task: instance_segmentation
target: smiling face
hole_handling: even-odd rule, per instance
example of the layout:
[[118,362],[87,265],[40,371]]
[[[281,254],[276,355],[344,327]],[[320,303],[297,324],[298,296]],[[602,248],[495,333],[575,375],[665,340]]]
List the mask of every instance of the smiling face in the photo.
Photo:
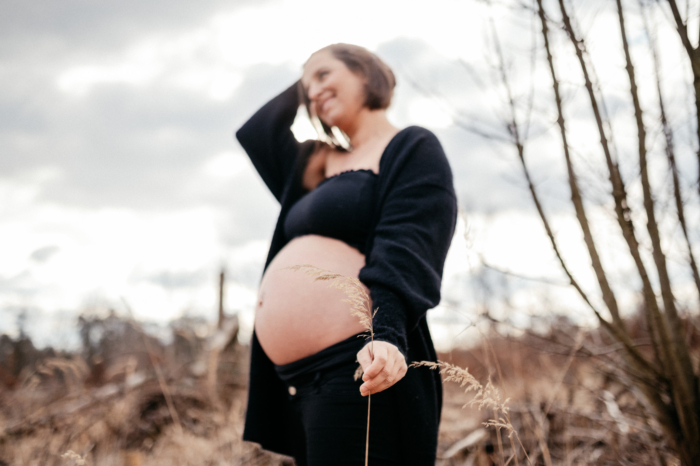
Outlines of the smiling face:
[[321,50],[310,57],[304,67],[302,78],[302,84],[310,102],[311,109],[327,126],[336,126],[342,130],[353,122],[355,117],[365,108],[366,95],[365,78],[361,75],[353,72],[341,61],[335,58],[329,50]]

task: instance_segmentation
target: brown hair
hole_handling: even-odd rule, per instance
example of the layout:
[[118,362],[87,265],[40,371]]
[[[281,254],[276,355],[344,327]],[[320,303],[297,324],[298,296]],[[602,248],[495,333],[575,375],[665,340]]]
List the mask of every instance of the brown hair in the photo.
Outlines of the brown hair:
[[[365,78],[365,87],[366,99],[364,105],[371,110],[384,109],[388,108],[391,102],[396,81],[395,76],[390,67],[373,53],[362,47],[356,45],[341,43],[337,43],[324,47],[313,54],[323,51],[330,51],[333,57],[343,62],[350,71]],[[299,81],[299,91],[310,118],[319,135],[326,139],[325,142],[337,148],[343,148],[346,146],[340,142],[330,127],[323,122],[316,116],[312,115],[309,98]]]

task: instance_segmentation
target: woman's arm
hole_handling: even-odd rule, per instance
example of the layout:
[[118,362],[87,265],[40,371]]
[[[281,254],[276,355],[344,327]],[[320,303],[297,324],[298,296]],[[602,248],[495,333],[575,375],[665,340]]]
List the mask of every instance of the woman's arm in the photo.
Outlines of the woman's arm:
[[375,338],[395,344],[403,353],[407,355],[407,334],[415,328],[428,309],[435,307],[440,301],[440,290],[444,261],[453,235],[456,218],[456,201],[452,191],[435,186],[414,186],[397,191],[384,208],[369,262],[359,273],[360,280],[369,288],[374,308],[378,309],[373,322]]
[[439,304],[443,266],[456,225],[457,207],[451,171],[443,150],[435,136],[427,130],[421,129],[406,162],[393,182],[382,206],[367,264],[359,273],[359,278],[369,289],[373,304],[377,312],[373,322],[375,342],[385,342],[371,359],[367,347],[363,350],[367,354],[359,355],[368,365],[363,364],[367,383],[362,386],[374,393],[389,386],[399,380],[405,372],[399,359],[405,360],[407,353],[407,336],[417,325],[427,310]]
[[299,106],[298,83],[294,84],[264,105],[236,132],[236,137],[250,158],[261,177],[275,197],[280,201],[285,184],[289,174],[293,171],[301,149],[301,144],[297,142],[291,130]]

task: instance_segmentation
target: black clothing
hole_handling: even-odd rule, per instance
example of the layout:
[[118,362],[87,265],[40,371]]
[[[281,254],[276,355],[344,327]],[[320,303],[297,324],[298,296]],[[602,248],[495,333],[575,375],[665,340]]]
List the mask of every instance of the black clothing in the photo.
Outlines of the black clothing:
[[364,245],[371,228],[372,215],[375,203],[377,175],[370,170],[362,169],[345,171],[330,177],[318,184],[315,189],[301,197],[290,209],[283,224],[287,240],[303,235],[314,234],[338,239],[357,249],[364,254]]
[[[392,343],[405,355],[408,361],[437,360],[425,317],[426,311],[439,303],[441,279],[444,262],[455,228],[457,210],[452,175],[447,159],[437,138],[428,129],[412,126],[401,130],[387,146],[380,159],[375,206],[364,248],[367,264],[360,270],[359,278],[369,289],[373,305],[378,311],[373,320],[375,339]],[[283,225],[289,210],[306,191],[302,184],[302,174],[316,142],[297,143],[290,129],[299,106],[296,83],[263,106],[237,131],[236,136],[264,181],[282,205],[265,267],[288,242]],[[425,369],[409,369],[405,377],[389,389],[399,406],[399,420],[393,427],[400,430],[402,464],[434,465],[442,400],[441,378],[437,372]],[[294,444],[287,387],[277,375],[274,367],[253,333],[251,344],[251,369],[244,439],[260,443],[264,448],[292,455]]]
[[279,378],[283,381],[295,385],[291,381],[301,382],[307,379],[316,379],[323,373],[349,363],[354,363],[357,369],[356,357],[357,353],[363,348],[366,343],[367,334],[363,333],[362,334],[354,335],[346,339],[305,358],[283,365],[275,365],[275,370]]
[[[287,385],[290,408],[288,420],[290,424],[292,452],[297,466],[356,465],[364,463],[367,420],[367,398],[360,395],[359,388],[363,381],[354,379],[354,374],[359,365],[356,360],[356,355],[367,342],[366,332],[348,338],[305,358],[283,365],[275,365],[276,374]],[[372,395],[372,408],[369,458],[373,466],[391,466],[400,465],[401,447],[399,432],[397,428],[399,407],[391,389]]]
[[[311,378],[293,378],[286,382],[289,390],[286,395],[290,409],[291,427],[290,432],[291,452],[297,466],[355,466],[364,464],[367,418],[367,398],[360,395],[359,388],[362,382],[354,380],[353,375],[357,366],[354,353],[352,359],[327,371],[317,372],[318,376]],[[371,396],[371,421],[369,445],[369,463],[373,466],[406,466],[420,463],[402,461],[402,443],[397,426],[400,421],[398,417],[399,409],[397,398],[393,390],[389,389]]]

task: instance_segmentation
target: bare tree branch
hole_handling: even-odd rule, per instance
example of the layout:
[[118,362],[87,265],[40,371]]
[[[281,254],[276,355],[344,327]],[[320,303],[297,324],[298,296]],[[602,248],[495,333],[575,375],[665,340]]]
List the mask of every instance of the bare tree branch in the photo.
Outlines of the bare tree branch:
[[576,280],[564,260],[546,215],[540,201],[524,156],[524,147],[520,134],[515,105],[505,66],[500,42],[493,23],[491,23],[493,39],[497,57],[499,74],[506,91],[510,113],[509,120],[506,125],[513,139],[513,143],[517,151],[530,193],[556,256],[570,283],[597,317],[601,324],[626,346],[628,352],[636,362],[638,371],[652,373],[658,377],[662,376],[633,346],[631,340],[624,330],[613,324],[603,317]]
[[582,72],[599,133],[601,146],[604,153],[612,188],[612,194],[614,201],[616,218],[641,279],[643,287],[643,294],[649,319],[649,327],[656,351],[662,362],[662,368],[667,368],[670,359],[669,350],[671,346],[667,323],[659,308],[648,274],[641,258],[639,244],[636,238],[624,184],[620,174],[618,165],[613,159],[604,127],[599,105],[589,73],[587,64],[584,56],[585,46],[584,41],[577,37],[563,0],[558,0],[566,32],[574,47]]
[[653,63],[662,129],[665,139],[665,151],[668,161],[672,177],[673,190],[677,213],[679,221],[688,250],[688,257],[694,280],[698,293],[700,299],[700,275],[689,237],[685,213],[685,209],[682,198],[678,171],[676,163],[674,147],[674,136],[673,131],[667,119],[664,101],[661,86],[660,66],[655,34],[652,34],[643,0],[640,0],[639,3],[645,31],[647,35]]
[[570,283],[560,281],[556,281],[549,279],[541,277],[535,277],[523,275],[509,270],[504,269],[488,263],[483,257],[480,257],[483,266],[498,273],[520,279],[542,283],[555,286],[568,287],[570,286]]
[[668,0],[668,3],[671,9],[678,33],[685,49],[689,56],[692,57],[696,51],[692,45],[688,33],[687,24],[683,19],[681,15],[676,0]]
[[624,332],[624,325],[620,317],[617,301],[608,281],[591,232],[578,183],[577,177],[570,154],[563,110],[563,106],[559,88],[559,83],[554,66],[553,58],[550,47],[547,20],[543,5],[541,0],[537,0],[538,12],[542,25],[542,33],[550,71],[553,81],[553,87],[558,115],[557,121],[562,139],[563,149],[566,162],[572,201],[575,208],[577,219],[583,231],[584,238],[603,297],[604,301],[610,312],[614,323]]
[[624,17],[621,0],[616,0],[624,53],[626,62],[626,69],[630,83],[630,89],[634,110],[635,119],[638,131],[638,152],[644,204],[647,217],[647,228],[652,244],[653,256],[657,269],[665,311],[670,319],[672,325],[678,318],[674,300],[666,267],[665,256],[661,248],[660,239],[651,192],[647,166],[646,132],[643,120],[643,113],[639,99],[634,69],[631,57],[625,28]]
[[[652,197],[647,165],[646,133],[643,121],[643,113],[639,99],[634,68],[631,58],[625,27],[624,14],[621,0],[616,0],[622,40],[626,63],[626,69],[630,83],[630,89],[638,131],[638,141],[639,161],[644,203],[647,216],[647,228],[652,244],[654,261],[657,269],[666,316],[669,322],[671,334],[677,337],[683,335],[682,324],[678,315],[667,269],[665,255],[661,247],[661,242],[655,215],[654,203]],[[671,346],[668,352],[671,356],[669,361],[673,366],[670,372],[680,425],[684,436],[691,439],[700,439],[700,427],[697,415],[698,410],[697,382],[694,375],[690,355],[684,338],[669,338]],[[684,445],[688,457],[700,460],[700,445]]]
[[[502,45],[492,20],[490,26],[489,47],[493,73],[492,80],[502,84],[504,91],[502,119],[518,156],[529,191],[555,254],[569,282],[596,316],[604,332],[590,332],[587,344],[586,338],[573,346],[579,348],[568,352],[569,362],[575,354],[587,353],[603,363],[605,372],[618,379],[638,400],[656,422],[649,422],[653,430],[661,429],[666,440],[678,455],[682,466],[700,465],[700,397],[698,376],[694,372],[688,342],[691,327],[681,320],[671,281],[666,253],[663,249],[661,221],[673,213],[662,203],[655,199],[649,172],[649,135],[644,124],[644,115],[626,29],[625,12],[622,0],[616,0],[619,24],[637,131],[639,169],[642,199],[647,221],[648,240],[638,241],[626,187],[614,149],[612,125],[606,115],[605,100],[581,34],[575,24],[576,18],[567,12],[568,2],[558,0],[565,32],[573,45],[584,80],[600,141],[611,189],[605,195],[607,200],[611,194],[614,208],[607,211],[617,222],[642,285],[643,315],[648,332],[640,339],[636,333],[642,322],[628,324],[623,321],[617,300],[602,264],[586,211],[573,158],[574,148],[569,146],[563,102],[549,35],[550,22],[545,12],[542,0],[535,0],[534,4],[541,23],[546,56],[553,83],[554,97],[572,201],[604,302],[610,312],[611,320],[604,318],[569,269],[542,204],[525,155],[524,111],[513,91]],[[664,134],[675,203],[699,294],[698,274],[685,215],[682,192],[673,146],[673,133],[666,116],[660,83],[658,57],[655,51],[653,55],[661,119],[661,129],[651,134],[652,138]],[[681,19],[679,29],[686,37],[687,48],[695,52],[690,55],[696,87],[696,103],[700,121],[700,81],[699,74],[700,55],[687,39],[687,28]],[[656,278],[645,262],[651,258],[658,277],[659,297],[652,283]],[[676,22],[680,16],[676,7],[673,13]]]
[[[672,12],[678,34],[689,58],[694,78],[693,84],[695,93],[696,115],[696,126],[698,146],[697,154],[698,170],[698,176],[697,180],[698,186],[698,192],[700,195],[700,43],[697,47],[693,47],[688,34],[687,22],[682,19],[676,0],[667,0]],[[700,41],[700,27],[697,34]]]

